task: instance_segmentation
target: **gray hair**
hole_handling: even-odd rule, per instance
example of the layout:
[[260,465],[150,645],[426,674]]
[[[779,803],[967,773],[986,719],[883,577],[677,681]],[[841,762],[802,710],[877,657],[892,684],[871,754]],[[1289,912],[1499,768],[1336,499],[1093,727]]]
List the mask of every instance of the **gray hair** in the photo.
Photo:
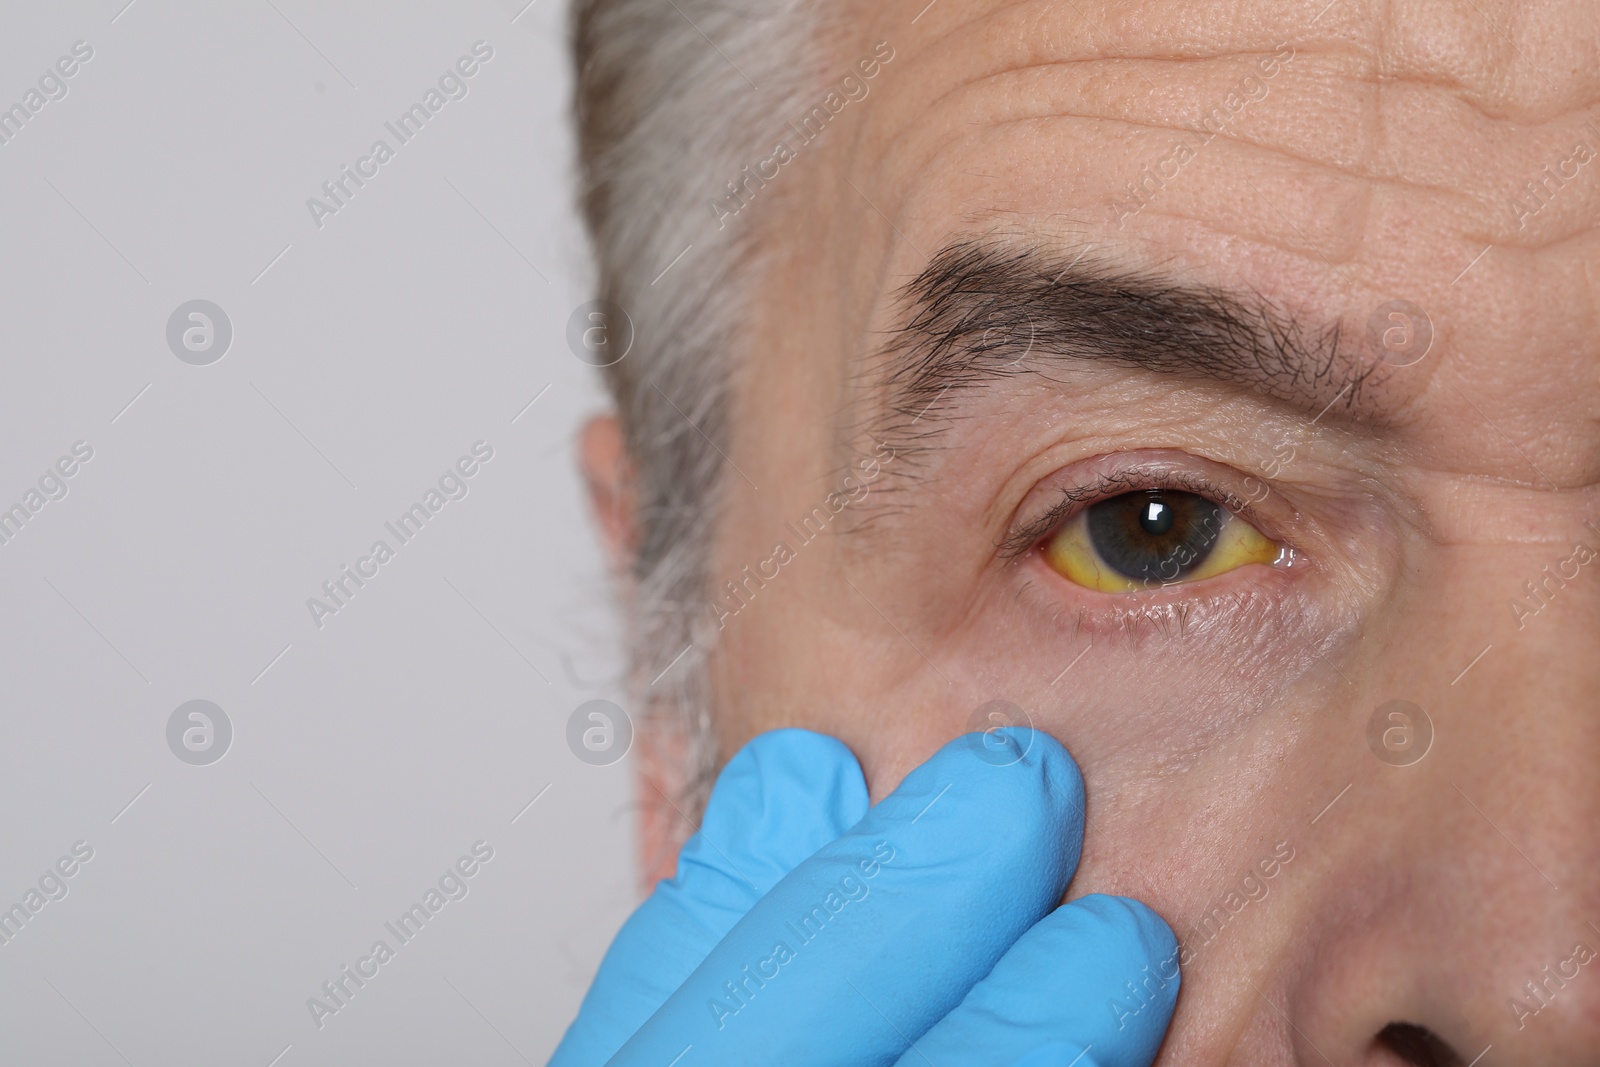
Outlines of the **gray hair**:
[[783,114],[808,83],[809,56],[794,54],[793,42],[816,42],[819,5],[790,0],[574,0],[572,11],[581,206],[598,260],[600,297],[625,310],[635,327],[630,354],[604,370],[635,470],[639,541],[634,566],[636,603],[628,611],[629,676],[643,717],[685,753],[683,802],[696,822],[717,767],[717,746],[711,722],[707,658],[717,632],[709,605],[709,557],[725,467],[732,354],[742,331],[751,282],[759,265],[746,221],[730,226],[712,205],[753,159],[769,150]]

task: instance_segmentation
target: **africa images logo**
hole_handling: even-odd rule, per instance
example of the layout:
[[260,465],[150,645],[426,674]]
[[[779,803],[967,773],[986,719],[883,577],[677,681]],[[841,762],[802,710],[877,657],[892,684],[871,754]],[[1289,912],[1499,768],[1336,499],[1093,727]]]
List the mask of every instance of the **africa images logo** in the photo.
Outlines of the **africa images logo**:
[[444,509],[447,503],[464,499],[470,491],[469,481],[494,457],[493,445],[480,439],[471,446],[471,455],[463,455],[437,479],[437,487],[427,489],[418,502],[414,503],[393,521],[384,523],[384,527],[397,543],[393,547],[383,538],[375,540],[366,554],[356,559],[354,565],[344,564],[337,576],[322,583],[323,599],[316,596],[307,598],[306,605],[312,622],[318,630],[323,628],[326,618],[335,615],[350,603],[357,592],[380,573],[383,566],[396,557],[398,548],[415,539],[426,523]]
[[357,158],[353,167],[342,163],[336,176],[322,183],[323,198],[312,196],[305,201],[313,223],[318,230],[324,227],[326,217],[338,214],[367,182],[379,175],[381,167],[395,158],[399,147],[406,145],[418,135],[431,118],[441,112],[448,102],[464,99],[470,91],[468,83],[495,54],[492,46],[480,39],[471,46],[470,55],[463,55],[437,79],[437,87],[430,86],[421,98],[384,127],[395,140],[394,146],[383,136],[374,141],[367,154]]
[[428,887],[417,901],[393,920],[384,922],[383,926],[394,942],[385,937],[375,940],[366,955],[359,957],[353,965],[344,964],[334,977],[323,982],[320,996],[314,995],[306,999],[306,1006],[317,1029],[323,1029],[327,1019],[341,1012],[365,985],[380,974],[382,968],[396,958],[399,950],[417,937],[429,922],[441,912],[448,903],[465,899],[470,891],[470,882],[495,855],[492,845],[481,839],[473,843],[468,854],[463,854],[441,874],[435,884]]

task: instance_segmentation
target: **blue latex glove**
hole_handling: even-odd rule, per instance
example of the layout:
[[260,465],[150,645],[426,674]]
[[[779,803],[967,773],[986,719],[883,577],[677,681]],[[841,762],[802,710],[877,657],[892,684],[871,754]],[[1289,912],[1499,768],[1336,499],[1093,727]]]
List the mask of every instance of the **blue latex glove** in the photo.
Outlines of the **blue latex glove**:
[[744,1064],[1048,1067],[1143,1067],[1153,1060],[1171,1017],[1178,987],[1176,941],[1163,921],[1138,901],[1094,895],[1055,907],[1076,869],[1083,833],[1083,786],[1076,766],[1058,742],[1043,733],[1015,727],[954,740],[906,777],[898,789],[870,811],[860,767],[841,742],[808,731],[785,730],[759,736],[728,763],[713,791],[700,832],[685,845],[676,878],[663,882],[622,928],[550,1067],[691,1067]]

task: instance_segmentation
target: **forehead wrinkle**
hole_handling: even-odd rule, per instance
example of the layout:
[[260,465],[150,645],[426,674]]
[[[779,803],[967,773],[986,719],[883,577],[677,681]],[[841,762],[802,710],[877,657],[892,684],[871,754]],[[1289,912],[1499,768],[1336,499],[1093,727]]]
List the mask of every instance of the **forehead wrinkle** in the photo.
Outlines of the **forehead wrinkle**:
[[[1256,161],[1275,159],[1330,173],[1334,176],[1362,181],[1372,188],[1388,186],[1407,192],[1434,193],[1472,207],[1484,207],[1483,198],[1460,188],[1435,182],[1418,182],[1396,174],[1350,168],[1333,161],[1313,158],[1270,143],[1219,132],[1210,136],[1212,143],[1223,143],[1242,151],[1257,153]],[[983,131],[968,136],[976,138],[1014,126],[1066,120],[1084,124],[1103,124],[1152,133],[1170,132],[1205,133],[1195,127],[1145,122],[1119,116],[1106,116],[1052,111],[985,123]],[[960,143],[942,143],[919,163],[918,170],[931,172],[948,156],[963,153],[968,147]]]
[[[1090,22],[1076,3],[1065,17],[1054,6],[1030,0],[977,7],[947,0],[937,14],[955,7],[963,16],[925,45],[909,49],[900,81],[925,82],[924,69],[938,71],[934,94],[919,93],[897,117],[890,106],[887,136],[876,139],[889,155],[898,137],[952,93],[994,74],[1036,65],[1126,61],[1134,69],[1154,60],[1180,64],[1257,54],[1287,40],[1309,62],[1355,68],[1344,75],[1372,88],[1410,84],[1438,90],[1488,121],[1541,122],[1590,107],[1600,80],[1580,63],[1549,62],[1568,90],[1521,108],[1491,64],[1461,57],[1480,51],[1471,45],[1501,45],[1502,41],[1473,0],[1465,0],[1469,7],[1418,18],[1403,17],[1388,4],[1377,6],[1342,0],[1318,27],[1304,25],[1312,13],[1275,4],[1231,3],[1197,8],[1186,0],[1175,12],[1160,4],[1113,5],[1101,11],[1098,34],[1082,29]],[[1571,53],[1600,34],[1600,18],[1588,34],[1570,26],[1562,44],[1549,44],[1547,50]],[[1437,41],[1423,31],[1431,25],[1449,40]],[[1517,55],[1527,63],[1546,56],[1528,57],[1526,48]],[[1547,43],[1548,33],[1527,43]],[[885,87],[891,97],[900,91]]]
[[[1241,49],[1204,56],[1147,56],[1107,55],[1094,51],[1080,56],[1053,56],[999,61],[991,67],[947,81],[943,88],[931,95],[917,95],[913,101],[914,111],[909,121],[898,121],[896,116],[884,114],[881,102],[873,107],[863,127],[872,126],[875,134],[886,122],[893,126],[887,133],[870,138],[878,147],[879,158],[892,157],[904,138],[923,132],[928,119],[950,103],[953,97],[966,97],[992,83],[1034,71],[1075,68],[1105,64],[1126,66],[1147,83],[1148,77],[1137,73],[1139,67],[1152,63],[1168,64],[1181,68],[1191,68],[1229,58],[1246,59],[1271,55],[1270,51]],[[1025,118],[1060,118],[1127,122],[1128,126],[1194,131],[1192,127],[1140,122],[1127,116],[1053,110],[1047,110]],[[1006,119],[981,124],[987,127],[1005,125]],[[894,98],[897,92],[891,88],[884,95]],[[1023,102],[1031,102],[1036,98],[1028,97]],[[858,134],[857,141],[868,139]],[[1194,89],[1191,84],[1179,88]]]
[[[988,86],[1031,74],[1118,61],[1056,60],[989,71],[960,82],[921,104],[916,118],[875,139],[873,159],[860,161],[856,171],[914,176],[900,198],[906,200],[923,177],[936,176],[947,159],[964,155],[993,135],[1031,123],[1048,132],[1054,123],[1070,124],[1070,137],[1106,140],[1121,131],[1158,137],[1165,133],[1200,135],[1209,143],[1246,153],[1246,163],[1280,161],[1334,178],[1366,182],[1366,196],[1385,189],[1407,196],[1434,195],[1438,211],[1465,209],[1480,217],[1479,228],[1511,244],[1530,237],[1503,223],[1506,195],[1540,163],[1559,156],[1571,137],[1588,133],[1574,124],[1583,112],[1533,126],[1488,118],[1468,98],[1446,88],[1411,79],[1367,77],[1322,65],[1329,54],[1298,52],[1293,73],[1279,76],[1273,97],[1288,93],[1296,108],[1287,113],[1252,113],[1214,133],[1192,123],[1193,115],[1141,116],[1136,109],[1149,101],[1141,95],[1133,107],[1122,107],[1121,98],[1089,93],[1076,101]],[[1418,90],[1455,109],[1461,137],[1435,149],[1420,146],[1414,134],[1422,113]],[[1361,104],[1338,115],[1344,140],[1310,135],[1304,110],[1334,88],[1342,95],[1361,89]],[[1240,78],[1255,73],[1249,65],[1218,64],[1216,74],[1222,84],[1163,84],[1173,95],[1195,97],[1201,106],[1222,96]],[[981,122],[958,122],[976,106],[983,112]],[[1319,82],[1304,96],[1308,75]],[[929,142],[921,151],[911,148],[915,139]],[[1571,225],[1581,225],[1581,204]],[[854,143],[867,143],[864,127]],[[949,112],[952,121],[941,123],[941,112]],[[1137,156],[1125,168],[1132,174]],[[929,127],[941,132],[929,139]]]
[[[1012,92],[1000,89],[1001,101],[986,112],[980,135],[1021,124],[1062,120],[1084,124],[1102,124],[1142,133],[1189,133],[1205,136],[1208,144],[1218,142],[1256,151],[1346,177],[1401,184],[1409,188],[1465,196],[1454,186],[1409,181],[1397,173],[1359,165],[1376,154],[1376,133],[1351,139],[1342,151],[1331,151],[1327,136],[1311,142],[1301,137],[1295,148],[1282,130],[1257,131],[1262,120],[1253,114],[1213,131],[1201,126],[1194,112],[1202,113],[1239,88],[1245,77],[1255,77],[1279,98],[1286,94],[1288,82],[1274,81],[1246,63],[1224,63],[1204,72],[1216,74],[1216,82],[1165,82],[1149,87],[1165,94],[1165,103],[1188,103],[1183,110],[1126,106],[1130,100],[1146,106],[1155,94],[1139,93],[1117,95],[1076,93],[1077,83],[1062,87],[1046,84],[1041,92]],[[1010,67],[967,81],[929,102],[926,113],[932,117],[942,102],[961,89],[982,92],[986,84],[1038,75],[1050,75],[1102,61],[1090,59]],[[1325,68],[1316,73],[1338,77],[1341,94],[1352,88],[1377,90],[1380,82]],[[962,150],[941,140],[940,148],[920,162],[919,169],[927,169],[950,151]],[[1317,56],[1299,51],[1293,76],[1304,82],[1307,68]],[[1271,56],[1269,52],[1239,53],[1240,58]],[[1361,115],[1370,128],[1378,121],[1373,113]],[[1210,57],[1185,63],[1189,66],[1214,63]],[[1104,78],[1085,83],[1103,87]],[[1377,104],[1367,104],[1362,111],[1373,112]],[[1069,110],[1067,96],[1076,107]],[[1307,154],[1320,148],[1321,155]]]
[[[1600,38],[1600,19],[1590,7],[1569,5],[1574,16],[1590,15],[1586,22],[1541,8],[1463,0],[1402,6],[1389,0],[1340,0],[1332,5],[1286,5],[1280,0],[1234,0],[1201,4],[1190,0],[1123,0],[1094,6],[1093,19],[1081,3],[1071,3],[1066,15],[1059,0],[1002,0],[973,11],[925,45],[937,53],[1047,56],[1064,41],[1086,43],[1094,53],[1133,59],[1203,59],[1236,52],[1253,42],[1269,47],[1285,39],[1308,50],[1349,54],[1371,78],[1408,78],[1447,85],[1487,117],[1525,119],[1573,108],[1574,101],[1594,98],[1600,79],[1591,61]],[[935,10],[946,14],[957,5],[948,2]]]
[[[846,165],[870,204],[912,235],[923,220],[907,215],[908,208],[930,184],[936,187],[948,170],[947,161],[973,152],[973,146],[1014,124],[1006,121],[959,122],[963,101],[950,98],[966,89],[981,94],[983,83],[1011,75],[1016,68],[1009,67],[999,72],[981,75],[934,96],[942,105],[919,100],[915,116],[897,110],[891,90],[888,106],[869,113],[851,141],[851,158]],[[1390,186],[1416,193],[1417,187],[1400,177],[1350,174],[1350,168],[1302,155],[1282,145],[1222,131],[1214,136],[1220,147],[1253,154],[1256,162],[1276,160],[1320,173],[1329,181],[1360,181],[1368,184],[1362,195],[1369,197],[1378,186]],[[1081,139],[1098,124],[1113,130],[1199,135],[1200,131],[1189,125],[1147,123],[1133,118],[1055,111],[1017,122],[1035,122],[1041,130],[1051,130],[1059,123]],[[1103,208],[1121,193],[1109,185],[1092,193],[1089,202]],[[1477,206],[1477,201],[1460,189],[1444,187],[1438,193]],[[913,236],[914,246],[922,260],[923,238]],[[1094,139],[1114,138],[1114,134],[1094,132]],[[1308,256],[1312,251],[1297,244],[1291,247]],[[939,108],[955,112],[941,120]]]
[[1256,294],[1243,296],[1220,289],[1181,284],[1158,273],[1119,268],[1089,260],[1064,262],[1059,253],[1031,245],[968,237],[949,242],[898,295],[903,308],[899,324],[863,371],[871,392],[883,397],[875,434],[925,449],[960,409],[963,395],[1031,376],[1059,383],[1047,373],[1056,366],[1103,364],[1177,378],[1237,385],[1261,398],[1347,420],[1374,414],[1362,390],[1372,371],[1342,346],[1340,322],[1313,327]]
[[[1109,53],[1094,32],[1077,33],[1089,21],[1078,4],[1070,4],[1075,21],[1048,34],[1040,28],[1060,12],[1060,0],[1013,0],[985,6],[946,1],[945,10],[956,7],[973,13],[913,50],[908,48],[898,81],[918,83],[924,67],[938,71],[941,87],[930,96],[919,92],[910,103],[912,118],[884,116],[881,99],[862,126],[873,126],[879,158],[893,155],[899,139],[913,132],[918,120],[964,89],[1021,67],[1091,63],[1125,63],[1134,68],[1146,62],[1165,61],[1178,65],[1236,56],[1264,55],[1285,37],[1285,32],[1269,32],[1267,27],[1225,47],[1218,45],[1189,52],[1173,49],[1159,53],[1131,54],[1124,50]],[[1080,49],[1072,53],[1058,46],[1062,37],[1076,35]],[[886,87],[884,95],[893,99],[900,91]],[[890,128],[885,134],[878,131],[886,120]],[[1040,44],[1047,35],[1052,45]]]

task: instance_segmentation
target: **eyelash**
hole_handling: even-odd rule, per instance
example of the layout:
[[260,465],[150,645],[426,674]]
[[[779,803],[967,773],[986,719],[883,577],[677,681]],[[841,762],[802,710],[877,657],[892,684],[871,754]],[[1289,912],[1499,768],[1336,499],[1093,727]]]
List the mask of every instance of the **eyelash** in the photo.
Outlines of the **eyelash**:
[[1251,502],[1237,493],[1194,471],[1130,467],[1103,475],[1086,485],[1060,488],[1059,493],[1062,499],[1045,513],[1014,528],[997,546],[1002,559],[1012,560],[1024,555],[1039,545],[1082,511],[1096,503],[1125,493],[1156,489],[1168,489],[1192,493],[1210,500],[1255,525],[1266,523]]

